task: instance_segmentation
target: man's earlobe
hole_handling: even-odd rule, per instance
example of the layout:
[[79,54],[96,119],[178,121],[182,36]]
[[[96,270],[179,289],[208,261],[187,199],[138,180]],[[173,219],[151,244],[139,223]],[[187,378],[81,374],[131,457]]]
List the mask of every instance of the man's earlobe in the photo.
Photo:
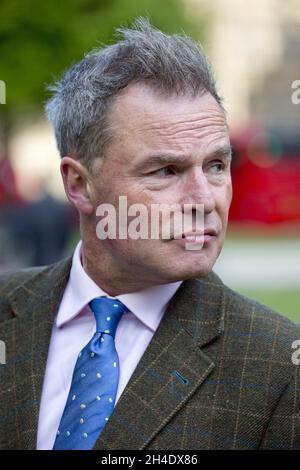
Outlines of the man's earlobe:
[[65,192],[67,197],[73,206],[79,211],[86,214],[92,214],[94,210],[92,194],[88,178],[88,172],[82,164],[73,158],[67,156],[62,158],[61,165],[61,171]]

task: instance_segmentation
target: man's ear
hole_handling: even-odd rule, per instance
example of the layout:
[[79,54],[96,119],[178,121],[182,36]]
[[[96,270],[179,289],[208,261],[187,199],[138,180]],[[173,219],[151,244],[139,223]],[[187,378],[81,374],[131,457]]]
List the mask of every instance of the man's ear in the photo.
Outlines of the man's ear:
[[92,191],[90,177],[88,170],[77,160],[68,156],[62,158],[60,167],[66,195],[70,202],[81,212],[88,214],[92,214],[94,210]]

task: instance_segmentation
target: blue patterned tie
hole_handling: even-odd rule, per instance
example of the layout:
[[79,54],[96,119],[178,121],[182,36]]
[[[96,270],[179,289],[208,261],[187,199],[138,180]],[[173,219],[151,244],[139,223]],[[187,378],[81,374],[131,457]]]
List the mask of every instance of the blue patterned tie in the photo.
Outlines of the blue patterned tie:
[[96,441],[107,422],[114,408],[119,378],[119,360],[114,340],[118,323],[122,315],[127,309],[119,300],[110,299],[106,297],[100,297],[93,300],[89,304],[96,318],[96,331],[93,337],[79,354],[74,371],[70,390],[53,449],[58,450],[67,450],[72,449],[85,450],[92,449]]

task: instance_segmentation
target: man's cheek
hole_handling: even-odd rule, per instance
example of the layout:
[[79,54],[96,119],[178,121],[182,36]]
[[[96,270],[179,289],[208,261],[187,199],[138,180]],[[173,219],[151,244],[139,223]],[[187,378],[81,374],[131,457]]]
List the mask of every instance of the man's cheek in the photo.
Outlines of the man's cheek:
[[228,207],[230,207],[232,200],[233,194],[233,190],[231,181],[230,179],[230,183],[228,189]]
[[219,207],[221,208],[222,218],[227,220],[233,196],[232,187],[231,183],[227,185],[227,186],[220,196],[218,197]]

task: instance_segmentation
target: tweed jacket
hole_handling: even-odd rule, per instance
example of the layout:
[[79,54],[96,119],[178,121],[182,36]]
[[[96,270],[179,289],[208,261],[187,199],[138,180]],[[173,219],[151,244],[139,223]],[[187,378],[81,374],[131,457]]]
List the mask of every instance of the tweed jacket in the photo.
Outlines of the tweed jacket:
[[[292,342],[300,339],[300,327],[262,305],[238,294],[224,285],[217,275],[212,272],[206,277],[184,281],[172,299],[153,337],[124,390],[111,416],[94,447],[99,450],[131,449],[162,450],[241,449],[300,449],[300,367],[292,363]],[[27,269],[0,276],[0,339],[6,343],[6,364],[0,364],[0,449],[36,449],[38,416],[52,324],[68,279],[71,263],[69,258],[51,266]]]

